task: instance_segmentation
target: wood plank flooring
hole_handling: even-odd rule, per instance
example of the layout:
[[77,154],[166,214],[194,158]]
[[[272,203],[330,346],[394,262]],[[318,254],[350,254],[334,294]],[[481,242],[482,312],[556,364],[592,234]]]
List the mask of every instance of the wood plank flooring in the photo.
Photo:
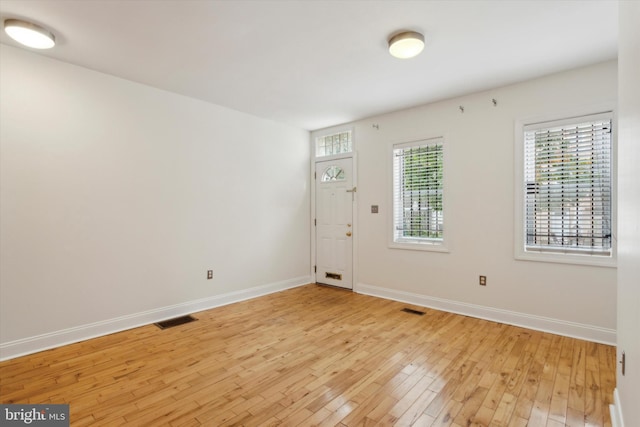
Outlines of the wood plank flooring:
[[[5,403],[69,403],[72,426],[162,425],[179,426],[392,426],[611,426],[608,409],[615,384],[615,347],[554,335],[395,302],[316,285],[306,286],[194,314],[198,321],[163,330],[150,325],[0,363],[0,402]],[[426,312],[421,316],[401,311],[405,307]]]

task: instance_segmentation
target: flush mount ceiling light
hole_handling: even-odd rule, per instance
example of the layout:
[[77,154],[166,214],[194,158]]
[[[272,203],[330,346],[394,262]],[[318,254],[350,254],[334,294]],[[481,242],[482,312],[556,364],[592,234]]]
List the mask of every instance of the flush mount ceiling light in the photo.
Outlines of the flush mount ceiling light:
[[55,44],[55,38],[53,34],[47,30],[35,24],[17,19],[8,19],[4,21],[4,28],[6,33],[14,40],[26,46],[37,49],[47,49],[52,48]]
[[389,51],[391,55],[397,58],[404,59],[415,57],[424,49],[424,36],[418,32],[410,31],[406,31],[394,35],[389,40]]

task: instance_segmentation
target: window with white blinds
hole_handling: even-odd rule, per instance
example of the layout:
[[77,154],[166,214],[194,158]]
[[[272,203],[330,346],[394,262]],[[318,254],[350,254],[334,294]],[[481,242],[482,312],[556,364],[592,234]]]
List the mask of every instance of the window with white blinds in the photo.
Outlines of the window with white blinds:
[[438,138],[416,142],[394,145],[392,150],[393,162],[393,243],[422,243],[441,244],[443,239],[443,138]]
[[560,121],[524,126],[524,215],[525,251],[607,256],[612,254],[612,115],[608,113]]

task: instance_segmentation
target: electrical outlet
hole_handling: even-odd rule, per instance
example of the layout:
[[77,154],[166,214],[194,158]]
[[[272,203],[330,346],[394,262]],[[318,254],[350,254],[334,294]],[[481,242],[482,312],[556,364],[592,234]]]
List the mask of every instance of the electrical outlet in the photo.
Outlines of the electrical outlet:
[[213,279],[213,270],[207,270],[207,278],[208,280]]
[[479,276],[479,285],[482,286],[486,286],[487,279],[486,276],[481,276],[483,275]]

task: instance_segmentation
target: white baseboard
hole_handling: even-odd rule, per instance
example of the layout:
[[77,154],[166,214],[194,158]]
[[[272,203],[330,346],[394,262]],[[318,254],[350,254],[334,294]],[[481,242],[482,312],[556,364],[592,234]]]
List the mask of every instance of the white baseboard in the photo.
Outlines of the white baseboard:
[[616,345],[616,331],[611,329],[522,313],[433,297],[360,283],[354,286],[355,292],[430,308],[498,322],[556,334],[611,345]]
[[169,306],[75,327],[0,344],[0,361],[8,360],[21,356],[117,332],[196,312],[205,310],[261,296],[312,283],[310,275],[282,281],[251,288]]
[[622,414],[622,409],[620,404],[619,396],[617,387],[614,391],[614,404],[609,406],[611,419],[612,427],[624,427],[624,420]]

